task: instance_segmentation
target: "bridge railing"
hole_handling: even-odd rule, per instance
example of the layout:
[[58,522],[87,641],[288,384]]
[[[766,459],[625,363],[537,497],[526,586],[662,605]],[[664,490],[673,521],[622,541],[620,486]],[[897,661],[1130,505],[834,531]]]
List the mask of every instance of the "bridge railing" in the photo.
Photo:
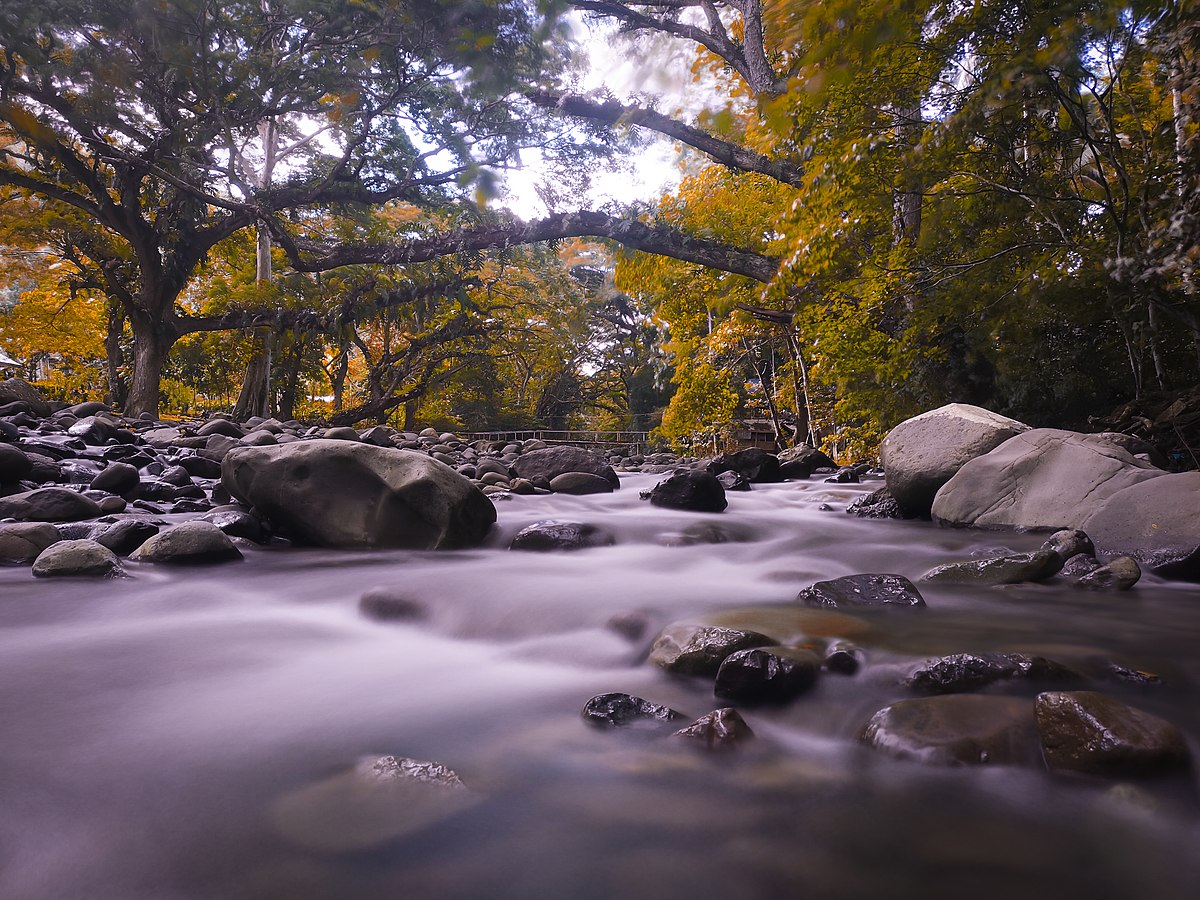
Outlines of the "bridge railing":
[[555,430],[538,429],[534,430],[497,431],[471,433],[463,436],[471,440],[484,440],[514,442],[536,439],[551,445],[566,445],[594,447],[629,447],[634,454],[645,452],[649,443],[649,433],[642,431]]

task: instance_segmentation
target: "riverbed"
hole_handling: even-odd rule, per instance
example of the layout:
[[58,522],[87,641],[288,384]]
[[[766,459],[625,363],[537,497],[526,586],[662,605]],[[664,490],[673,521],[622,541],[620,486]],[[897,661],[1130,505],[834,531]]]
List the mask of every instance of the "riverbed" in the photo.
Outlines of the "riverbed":
[[[638,499],[659,477],[623,474],[621,490],[607,496],[513,496],[496,503],[500,519],[486,547],[457,552],[359,551],[245,547],[242,563],[186,569],[130,564],[131,578],[37,581],[25,567],[0,570],[0,896],[9,900],[199,900],[203,898],[812,898],[919,897],[1193,898],[1200,880],[1200,810],[1195,773],[1127,784],[1004,766],[946,768],[888,758],[860,744],[857,736],[874,711],[911,694],[899,683],[905,667],[927,656],[988,649],[1043,654],[1095,677],[1095,688],[1179,725],[1195,756],[1200,726],[1200,589],[1147,576],[1129,593],[1096,593],[1043,585],[923,588],[927,609],[839,616],[795,606],[795,593],[815,581],[868,571],[916,576],[936,565],[996,549],[1034,549],[1042,536],[938,529],[929,523],[859,520],[843,510],[874,486],[793,482],[732,493],[722,515],[665,511]],[[580,718],[580,708],[595,693],[625,691],[696,717],[719,707],[710,682],[667,675],[644,661],[651,640],[670,621],[760,622],[801,642],[841,637],[861,646],[866,664],[854,677],[825,674],[812,692],[781,708],[741,709],[757,738],[733,753],[704,753],[648,728],[596,730]],[[472,802],[381,838],[343,842],[333,821],[294,828],[288,800],[368,757],[387,754],[441,762],[463,779]],[[520,527],[545,519],[592,523],[614,534],[615,545],[560,553],[520,553],[505,548]],[[415,618],[382,622],[359,611],[361,594],[385,586],[423,611]],[[1102,680],[1111,663],[1160,675],[1156,686]],[[722,543],[687,543],[689,526],[718,526]]]

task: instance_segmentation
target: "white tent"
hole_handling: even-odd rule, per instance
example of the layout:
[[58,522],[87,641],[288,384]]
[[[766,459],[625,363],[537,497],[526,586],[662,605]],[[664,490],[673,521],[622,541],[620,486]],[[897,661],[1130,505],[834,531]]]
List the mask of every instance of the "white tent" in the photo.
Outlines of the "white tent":
[[19,362],[11,357],[2,350],[0,350],[0,368],[14,367],[23,368],[23,365]]

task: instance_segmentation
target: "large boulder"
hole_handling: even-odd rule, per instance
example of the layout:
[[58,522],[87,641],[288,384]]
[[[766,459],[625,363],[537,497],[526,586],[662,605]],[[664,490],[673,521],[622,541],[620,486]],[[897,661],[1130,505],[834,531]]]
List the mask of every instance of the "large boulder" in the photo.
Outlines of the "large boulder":
[[954,403],[922,414],[901,423],[890,431],[879,450],[889,493],[906,514],[924,516],[929,514],[936,494],[967,462],[989,452],[1016,435],[1029,430],[1029,426],[979,407]]
[[709,473],[715,476],[727,471],[735,471],[751,483],[776,483],[784,480],[779,460],[775,455],[758,448],[749,448],[732,453],[720,455],[708,462],[706,468]]
[[668,508],[704,512],[720,512],[726,509],[728,502],[725,495],[725,490],[717,476],[701,470],[689,469],[672,475],[655,485],[649,493],[649,499],[652,505]]
[[50,414],[50,407],[41,393],[37,388],[20,378],[10,378],[0,382],[0,406],[18,402],[25,403],[32,415],[45,417]]
[[478,545],[496,520],[495,507],[476,487],[449,467],[421,453],[347,441],[313,440],[272,446],[242,447],[227,453],[222,465],[222,485],[235,497],[257,509],[278,527],[304,543],[335,547],[398,547],[418,549],[455,548]]
[[1162,575],[1200,580],[1200,471],[1165,475],[1137,483],[1112,495],[1082,523],[1101,553],[1130,555],[1140,563]]
[[934,520],[943,525],[1042,529],[1079,528],[1110,497],[1127,488],[1164,475],[1163,471],[1138,459],[1103,435],[1088,435],[1056,429],[1035,429],[1013,437],[991,452],[967,462],[938,492],[931,509]]
[[551,480],[560,475],[579,472],[600,476],[609,482],[614,489],[620,487],[618,476],[602,455],[593,451],[569,446],[553,446],[524,453],[514,463],[512,467],[513,473],[519,477],[532,481],[539,477]]

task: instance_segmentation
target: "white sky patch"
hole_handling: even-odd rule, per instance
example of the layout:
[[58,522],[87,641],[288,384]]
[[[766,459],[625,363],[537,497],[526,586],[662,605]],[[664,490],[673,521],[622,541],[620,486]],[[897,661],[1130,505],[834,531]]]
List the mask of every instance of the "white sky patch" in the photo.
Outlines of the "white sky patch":
[[[599,23],[573,22],[577,38],[590,61],[575,90],[582,93],[606,90],[621,102],[647,104],[666,114],[680,114],[689,119],[713,96],[707,88],[696,84],[690,70],[693,57],[690,45],[668,39],[633,38],[618,34],[615,28]],[[611,201],[624,204],[640,201],[653,202],[664,193],[676,189],[682,177],[682,147],[658,136],[619,166],[599,168],[589,174],[590,186],[583,196],[568,197],[572,207],[598,208]],[[545,196],[554,194],[555,185],[550,183],[548,192],[540,187],[548,180],[536,153],[525,153],[522,168],[503,175],[504,195],[496,202],[525,220],[542,217],[553,211]]]

